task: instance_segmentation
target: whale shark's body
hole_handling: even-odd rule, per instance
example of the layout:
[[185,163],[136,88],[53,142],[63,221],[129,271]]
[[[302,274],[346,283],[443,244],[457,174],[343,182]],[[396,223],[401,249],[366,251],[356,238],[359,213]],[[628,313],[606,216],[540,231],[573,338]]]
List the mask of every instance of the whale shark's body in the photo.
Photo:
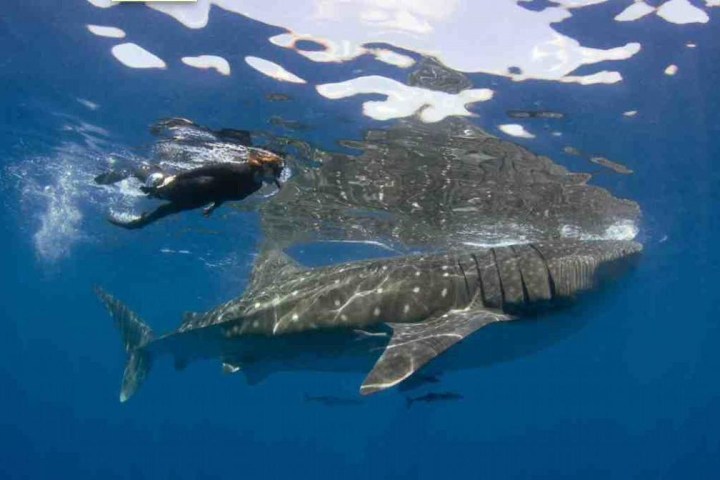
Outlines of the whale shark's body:
[[120,330],[129,359],[124,375],[120,399],[125,402],[135,392],[145,378],[155,356],[171,354],[179,368],[196,359],[219,358],[227,372],[239,371],[249,365],[268,364],[279,361],[301,364],[311,358],[342,362],[343,357],[369,354],[384,347],[383,352],[361,386],[361,394],[369,394],[397,385],[439,354],[480,328],[490,324],[516,319],[535,309],[558,305],[564,300],[595,286],[603,272],[624,264],[641,252],[643,246],[633,241],[592,241],[558,240],[549,242],[474,249],[450,253],[406,256],[382,260],[354,262],[314,269],[304,269],[280,251],[270,251],[258,257],[249,287],[243,295],[206,313],[187,315],[177,331],[158,337],[127,307],[102,290],[97,293],[110,310]]

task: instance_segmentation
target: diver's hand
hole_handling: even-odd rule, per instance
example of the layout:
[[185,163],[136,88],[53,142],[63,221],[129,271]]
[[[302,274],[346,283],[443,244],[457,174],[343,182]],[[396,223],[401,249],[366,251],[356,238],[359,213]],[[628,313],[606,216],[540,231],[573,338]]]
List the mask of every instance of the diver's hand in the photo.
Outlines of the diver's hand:
[[168,186],[169,185],[173,182],[175,181],[176,177],[177,176],[173,175],[165,178],[161,184],[156,187],[157,191],[158,190]]
[[203,208],[203,214],[206,218],[210,216],[213,212],[216,209],[223,203],[221,202],[214,202],[207,206],[207,207]]

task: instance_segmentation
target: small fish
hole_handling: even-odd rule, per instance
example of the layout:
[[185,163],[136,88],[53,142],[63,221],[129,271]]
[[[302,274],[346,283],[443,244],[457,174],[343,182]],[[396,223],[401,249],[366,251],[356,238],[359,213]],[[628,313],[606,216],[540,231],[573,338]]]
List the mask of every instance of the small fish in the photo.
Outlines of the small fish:
[[356,340],[361,340],[373,337],[387,337],[389,336],[387,332],[373,332],[360,329],[355,329],[354,332],[356,335]]
[[288,95],[279,93],[270,93],[265,96],[268,101],[275,102],[288,101],[292,100],[292,97]]
[[364,402],[360,400],[355,398],[346,398],[326,395],[316,396],[310,396],[306,394],[305,397],[305,402],[314,402],[322,404],[326,406],[347,406],[358,405]]
[[439,383],[440,381],[440,377],[439,375],[427,374],[420,374],[418,379],[424,383]]
[[272,116],[269,120],[270,124],[291,130],[300,131],[309,129],[309,126],[299,121],[285,119],[279,116]]
[[566,154],[585,158],[594,163],[610,169],[616,172],[616,173],[628,175],[634,173],[632,170],[625,166],[601,156],[595,156],[589,155],[572,146],[566,146],[563,150]]
[[409,409],[413,403],[418,401],[427,402],[427,403],[443,401],[459,400],[463,398],[463,396],[457,393],[451,392],[440,392],[438,393],[433,392],[417,397],[413,398],[409,397],[406,398],[406,405]]
[[569,155],[578,156],[583,156],[583,153],[576,148],[571,146],[567,146],[563,148],[563,152]]
[[610,169],[616,172],[616,173],[628,175],[633,173],[634,171],[625,166],[616,162],[614,162],[604,157],[598,156],[594,156],[590,158],[591,163],[592,162]]
[[351,140],[339,140],[338,144],[346,148],[360,150],[364,150],[365,148],[365,143],[357,141]]
[[554,119],[563,119],[565,116],[565,114],[560,112],[540,110],[536,111],[524,110],[510,110],[506,112],[508,116],[512,118],[523,119],[533,118]]

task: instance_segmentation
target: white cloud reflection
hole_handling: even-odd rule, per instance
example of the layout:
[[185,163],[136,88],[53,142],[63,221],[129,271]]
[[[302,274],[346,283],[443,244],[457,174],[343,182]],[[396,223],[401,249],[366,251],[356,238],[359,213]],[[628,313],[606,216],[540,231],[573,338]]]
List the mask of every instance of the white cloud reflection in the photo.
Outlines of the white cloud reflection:
[[[416,60],[401,51],[433,56],[449,68],[460,72],[493,74],[521,81],[529,79],[588,85],[622,82],[622,75],[612,67],[612,63],[630,59],[641,51],[641,43],[633,42],[602,48],[590,48],[556,29],[556,25],[568,19],[581,8],[604,3],[609,0],[550,0],[550,6],[538,11],[523,7],[524,0],[293,0],[291,9],[286,0],[198,0],[197,3],[147,3],[150,8],[171,16],[188,28],[199,29],[207,27],[212,6],[287,30],[268,39],[273,44],[293,50],[313,62],[346,62],[363,55],[372,55],[378,60],[403,69],[413,65]],[[478,90],[467,90],[456,95],[439,93],[374,76],[317,86],[317,90],[326,98],[340,98],[332,86],[344,85],[349,95],[364,93],[379,93],[389,97],[385,102],[365,102],[363,111],[374,118],[395,118],[404,113],[412,114],[422,109],[421,116],[427,121],[449,115],[469,115],[464,105],[477,100]],[[644,1],[628,2],[625,9],[614,18],[618,21],[636,21],[652,13],[674,24],[705,23],[710,19],[704,10],[686,0],[668,0],[655,7]],[[250,56],[245,59],[250,66],[276,80],[300,83],[307,81],[278,64],[276,60]],[[298,47],[299,40],[309,40],[321,45],[321,49],[305,50]],[[94,5],[103,8],[113,5],[109,0],[87,0]],[[705,9],[720,4],[719,0],[705,0]],[[605,62],[602,70],[592,70],[585,66]],[[209,65],[224,74],[223,66]],[[574,73],[583,66],[583,74]]]

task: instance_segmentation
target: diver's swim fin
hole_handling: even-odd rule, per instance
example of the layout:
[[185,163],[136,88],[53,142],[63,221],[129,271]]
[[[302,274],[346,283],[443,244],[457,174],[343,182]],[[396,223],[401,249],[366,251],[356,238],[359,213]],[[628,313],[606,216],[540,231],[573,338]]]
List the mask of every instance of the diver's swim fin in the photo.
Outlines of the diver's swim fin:
[[116,212],[111,210],[107,218],[108,221],[113,225],[127,229],[139,229],[150,223],[147,219],[147,215],[144,214],[138,215],[126,212]]
[[123,376],[120,397],[121,402],[127,401],[138,389],[149,373],[152,363],[152,358],[145,347],[154,337],[152,330],[133,312],[121,302],[100,288],[95,286],[95,292],[108,309],[120,333],[123,344],[128,355],[128,361]]

